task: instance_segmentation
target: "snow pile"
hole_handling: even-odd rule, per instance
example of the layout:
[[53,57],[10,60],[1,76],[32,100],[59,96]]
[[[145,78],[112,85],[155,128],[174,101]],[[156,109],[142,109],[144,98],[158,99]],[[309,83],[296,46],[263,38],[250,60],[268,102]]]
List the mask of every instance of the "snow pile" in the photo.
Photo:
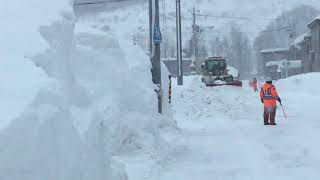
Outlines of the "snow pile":
[[278,84],[278,87],[282,89],[291,93],[307,94],[312,95],[317,95],[320,90],[320,86],[315,82],[318,82],[320,78],[320,73],[308,73],[310,74],[305,74],[289,77],[291,78],[283,79],[279,80],[277,84]]
[[[32,62],[23,58],[23,54],[17,54],[0,60],[0,100],[1,98],[0,104],[1,108],[0,113],[0,117],[1,121],[0,125],[1,129],[7,126],[12,119],[17,118],[32,101],[36,95],[39,89],[44,86],[48,81],[46,74],[40,69],[34,66]],[[5,47],[5,45],[0,45],[1,47]],[[12,56],[18,56],[17,58]]]
[[[307,120],[311,123],[316,123],[318,120],[318,116],[314,113],[318,111],[315,105],[320,101],[319,90],[320,92],[320,87],[317,83],[320,78],[320,73],[310,73],[308,74],[304,74],[290,77],[286,79],[282,79],[277,82],[276,85],[283,100],[283,103],[287,109],[292,111],[291,114],[299,117],[303,120]],[[298,107],[294,105],[300,105]]]
[[[109,102],[111,110],[107,111],[109,119],[107,123],[117,127],[109,126],[112,133],[111,137],[118,137],[113,140],[115,145],[113,146],[114,152],[128,151],[127,145],[130,145],[133,150],[146,147],[151,148],[157,148],[157,128],[165,126],[174,126],[171,115],[171,108],[168,102],[168,73],[163,64],[162,69],[162,82],[164,98],[163,104],[164,112],[164,118],[157,115],[157,99],[152,82],[150,70],[151,66],[149,58],[146,54],[140,47],[132,45],[131,35],[134,30],[139,28],[140,22],[136,21],[136,18],[144,15],[143,7],[127,8],[125,12],[121,9],[116,11],[89,16],[81,17],[76,27],[76,44],[78,57],[75,58],[80,61],[78,69],[82,69],[77,75],[82,84],[90,85],[86,88],[99,93],[96,98]],[[90,39],[101,39],[94,42],[109,42],[109,46],[99,47],[102,43],[91,44]],[[91,74],[97,77],[88,77],[86,74]],[[90,54],[90,56],[85,56],[82,54]],[[146,25],[149,22],[145,21]],[[89,71],[85,73],[80,72]],[[103,113],[106,113],[104,109]]]
[[[78,121],[80,125],[82,121],[87,122],[98,121],[95,112],[100,117],[99,121],[103,122],[106,126],[106,131],[107,143],[112,144],[110,151],[115,154],[131,152],[141,149],[157,148],[158,140],[157,129],[169,121],[161,119],[157,112],[156,94],[154,93],[153,86],[150,74],[150,62],[148,58],[140,48],[136,47],[132,47],[131,43],[123,39],[122,35],[118,35],[113,32],[109,32],[106,34],[98,28],[93,28],[91,23],[96,24],[92,21],[80,20],[76,27],[75,43],[76,47],[73,57],[76,61],[72,62],[72,70],[75,75],[75,80],[83,85],[83,88],[87,89],[92,104],[88,107],[90,116],[85,119],[79,116]],[[121,41],[116,41],[117,37]],[[90,113],[91,110],[95,113]]]
[[238,78],[239,76],[239,70],[231,66],[227,66],[228,74],[232,75],[234,78]]
[[[111,159],[115,155],[120,156],[142,151],[160,155],[164,152],[166,145],[159,132],[161,127],[175,127],[170,115],[170,106],[164,102],[165,114],[164,118],[157,114],[157,99],[151,79],[149,59],[140,48],[131,46],[130,39],[126,39],[128,31],[118,31],[119,26],[123,26],[133,19],[125,19],[109,31],[99,27],[101,21],[79,19],[76,25],[73,13],[63,13],[62,20],[53,21],[50,25],[40,26],[40,33],[50,48],[30,57],[37,67],[41,68],[52,81],[39,91],[30,106],[2,132],[1,146],[4,150],[0,154],[3,160],[0,165],[1,179],[8,179],[12,180],[19,179],[88,179],[97,180],[102,179],[123,180],[127,179],[123,165]],[[17,158],[8,163],[10,157],[18,153]],[[22,147],[28,147],[20,154]],[[163,76],[168,76],[164,68]],[[24,162],[31,162],[31,166]],[[36,158],[34,154],[40,154]]]
[[[7,95],[13,98],[18,91],[28,90],[23,95],[29,96],[22,99],[13,99],[12,104],[23,104],[16,111],[14,115],[16,118],[5,129],[0,132],[0,145],[1,149],[0,156],[0,179],[7,180],[40,180],[44,179],[51,180],[89,179],[96,180],[106,179],[119,180],[127,179],[123,166],[111,159],[112,148],[120,143],[126,147],[134,143],[135,136],[134,132],[141,131],[143,125],[150,126],[150,134],[145,134],[153,137],[154,129],[148,122],[150,117],[138,116],[133,115],[126,119],[133,123],[123,123],[127,126],[121,126],[121,115],[125,117],[130,115],[125,112],[135,107],[135,101],[126,107],[128,101],[132,100],[139,102],[134,97],[125,94],[128,87],[123,85],[129,82],[128,75],[122,79],[123,70],[106,80],[108,87],[112,86],[114,91],[118,90],[117,96],[112,96],[100,99],[99,93],[108,94],[108,89],[103,86],[91,89],[85,88],[103,84],[102,77],[98,79],[100,69],[92,69],[98,66],[100,59],[117,58],[117,54],[111,50],[104,56],[94,56],[96,52],[83,53],[85,58],[100,57],[90,66],[77,69],[81,59],[77,61],[76,50],[74,46],[74,38],[75,20],[73,14],[65,11],[61,17],[60,10],[56,12],[57,21],[48,17],[44,22],[42,16],[31,11],[37,15],[32,18],[30,28],[26,22],[25,31],[20,33],[26,35],[26,40],[6,35],[13,38],[6,47],[5,41],[2,49],[14,47],[15,51],[6,51],[5,60],[1,65],[5,65],[4,68],[8,68],[3,75],[11,75],[2,83],[8,87]],[[116,137],[123,140],[112,144],[112,137],[107,127],[111,127],[102,120],[110,118],[104,114],[112,115],[112,122],[105,121],[115,126],[119,125]],[[51,3],[29,3],[25,4],[37,4],[38,9],[55,9]],[[80,115],[84,119],[89,116],[91,121],[84,125],[78,122]],[[18,74],[15,83],[7,83],[14,72]],[[29,11],[33,8],[20,6],[22,12]],[[110,66],[107,72],[117,72],[115,66]],[[30,46],[24,45],[30,37],[31,37]],[[93,86],[86,86],[90,79]],[[112,101],[120,103],[112,106]],[[120,56],[120,61],[124,53],[119,52]],[[136,131],[125,129],[128,126]],[[102,41],[95,42],[90,36],[91,42],[98,43]],[[84,76],[77,77],[80,72]],[[137,91],[144,89],[135,87]],[[34,61],[35,65],[31,63],[30,58]],[[29,59],[23,59],[26,54]],[[37,16],[41,19],[38,23]],[[88,79],[82,78],[89,75]],[[17,71],[22,70],[21,75]],[[39,52],[34,56],[30,55]],[[122,51],[118,47],[117,51]],[[120,83],[116,83],[119,78]]]
[[[38,30],[40,24],[46,24],[52,20],[57,19],[61,19],[60,12],[70,10],[69,2],[65,0],[60,0],[47,2],[40,0],[34,0],[26,2],[11,0],[0,7],[0,24],[1,28],[0,39],[0,82],[1,80],[0,89],[0,103],[1,107],[0,114],[1,121],[0,128],[6,127],[13,118],[17,118],[22,111],[30,104],[40,88],[45,86],[48,81],[46,74],[40,69],[34,66],[33,64],[26,56],[44,49],[48,46],[41,37]],[[35,4],[40,8],[34,8]]]

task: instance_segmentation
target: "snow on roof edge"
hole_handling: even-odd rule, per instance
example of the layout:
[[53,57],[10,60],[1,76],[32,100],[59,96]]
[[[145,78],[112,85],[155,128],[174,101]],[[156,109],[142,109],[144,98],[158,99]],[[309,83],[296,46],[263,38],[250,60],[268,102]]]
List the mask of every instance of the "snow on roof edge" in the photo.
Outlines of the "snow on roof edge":
[[300,44],[304,41],[306,37],[310,36],[310,33],[305,33],[299,36],[294,40],[293,45],[297,48],[301,48]]
[[320,20],[320,15],[316,16],[318,17],[315,17],[312,21],[307,24],[309,26],[313,23],[318,20]]
[[278,52],[289,51],[289,48],[273,48],[269,49],[265,49],[260,51],[260,53],[267,53]]
[[268,61],[265,65],[267,66],[265,67],[278,66],[278,68],[285,68],[286,61],[288,64],[288,68],[301,68],[302,66],[302,60],[289,60],[283,59],[285,60],[273,61]]

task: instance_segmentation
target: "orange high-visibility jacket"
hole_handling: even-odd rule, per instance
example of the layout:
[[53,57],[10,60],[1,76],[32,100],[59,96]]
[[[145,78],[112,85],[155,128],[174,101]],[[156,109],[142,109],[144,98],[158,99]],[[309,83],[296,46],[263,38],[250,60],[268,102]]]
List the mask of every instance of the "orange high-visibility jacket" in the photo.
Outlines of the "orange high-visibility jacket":
[[258,88],[258,85],[257,81],[253,81],[252,86],[255,90],[256,89]]
[[265,83],[262,87],[260,92],[260,96],[263,101],[265,107],[276,107],[276,101],[278,97],[278,94],[276,90],[274,85]]

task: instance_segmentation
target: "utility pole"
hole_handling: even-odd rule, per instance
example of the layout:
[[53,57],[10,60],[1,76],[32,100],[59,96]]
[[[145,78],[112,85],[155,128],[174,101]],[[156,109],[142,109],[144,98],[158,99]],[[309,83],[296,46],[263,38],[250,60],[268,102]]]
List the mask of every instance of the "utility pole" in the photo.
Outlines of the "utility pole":
[[152,59],[153,43],[152,39],[153,25],[153,0],[149,0],[149,46],[150,60],[152,63]]
[[192,12],[193,20],[192,29],[193,31],[192,30],[193,37],[192,35],[193,39],[193,47],[194,59],[195,57],[194,61],[196,61],[196,10],[195,6],[193,6]]
[[199,72],[199,40],[201,32],[205,29],[211,29],[215,28],[213,26],[207,27],[200,27],[200,26],[196,24],[196,20],[197,16],[206,16],[202,14],[200,14],[200,10],[197,10],[195,6],[192,7],[194,8],[190,11],[189,9],[189,12],[191,12],[193,17],[192,31],[193,35],[192,34],[193,50],[193,54],[194,58],[193,59],[193,63],[196,67],[197,72]]
[[162,16],[163,30],[164,34],[163,39],[164,43],[163,48],[163,56],[164,58],[168,58],[168,42],[169,44],[168,39],[169,41],[168,35],[168,31],[167,18],[166,5],[166,1],[164,0],[160,1],[162,2]]
[[196,66],[196,69],[198,69],[198,39],[199,27],[196,23],[197,11],[199,14],[199,10],[196,10],[196,8],[194,5],[193,8],[191,11],[193,18],[192,30],[193,30],[192,32],[193,36],[192,34],[193,48],[193,55],[194,59],[193,60],[193,64],[197,65]]
[[[149,48],[153,49],[151,54],[152,60],[151,58],[152,67],[152,71],[151,69],[152,74],[152,78],[153,82],[157,87],[155,90],[157,94],[158,100],[158,111],[161,115],[162,111],[162,105],[163,93],[161,83],[161,64],[160,49],[160,45],[162,41],[162,37],[160,29],[159,0],[154,0],[155,18],[153,23],[153,17],[152,19],[152,23],[151,27],[153,27],[153,32],[151,32],[151,41],[154,43],[151,43],[151,47]],[[152,9],[153,11],[153,7],[151,4]],[[153,14],[152,12],[151,15]]]
[[178,85],[183,85],[183,72],[182,49],[182,44],[181,27],[181,9],[180,0],[176,0],[176,21],[177,45],[177,61],[178,73],[178,77],[177,81]]

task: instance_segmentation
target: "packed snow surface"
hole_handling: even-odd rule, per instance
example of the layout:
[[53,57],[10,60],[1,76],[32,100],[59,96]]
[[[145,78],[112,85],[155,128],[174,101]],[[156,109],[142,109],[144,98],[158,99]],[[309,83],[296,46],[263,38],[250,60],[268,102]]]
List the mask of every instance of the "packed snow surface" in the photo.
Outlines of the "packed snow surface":
[[150,161],[145,160],[146,164],[135,161],[130,162],[136,164],[136,168],[132,168],[129,175],[133,180],[137,180],[142,178],[138,167],[145,170],[144,177],[151,180],[163,180],[172,179],[179,180],[212,179],[235,180],[254,179],[267,180],[271,179],[278,180],[286,180],[317,179],[320,175],[319,171],[320,165],[319,145],[317,141],[319,134],[320,122],[316,114],[317,110],[316,104],[320,101],[319,86],[314,84],[320,77],[319,73],[289,77],[275,83],[289,119],[285,118],[279,105],[276,120],[278,126],[264,126],[262,117],[263,109],[258,93],[254,93],[249,87],[240,88],[236,87],[223,87],[207,88],[201,82],[200,76],[185,77],[185,83],[183,87],[173,86],[173,107],[175,111],[175,117],[181,130],[177,133],[167,133],[167,138],[172,148],[167,154],[163,161],[154,162],[152,167]]

